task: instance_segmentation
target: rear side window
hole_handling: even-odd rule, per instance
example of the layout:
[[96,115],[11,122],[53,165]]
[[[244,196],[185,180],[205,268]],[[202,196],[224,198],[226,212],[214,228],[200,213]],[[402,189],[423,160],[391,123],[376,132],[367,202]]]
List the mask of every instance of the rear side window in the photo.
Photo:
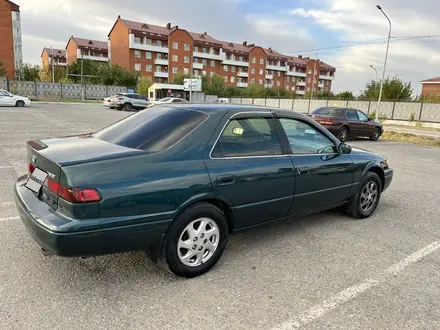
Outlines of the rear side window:
[[130,148],[143,150],[149,152],[158,152],[166,150],[181,140],[190,133],[208,118],[207,114],[200,112],[177,108],[170,108],[158,107],[142,111],[128,117],[97,132],[93,136],[104,141]]
[[213,158],[234,157],[280,155],[282,154],[280,142],[272,119],[268,118],[249,118],[247,119],[238,119],[229,121],[222,133],[215,146],[211,155]]
[[315,109],[317,110],[313,111],[313,114],[316,114],[325,115],[338,117],[342,115],[343,113],[343,109],[338,108],[334,108],[322,107],[324,108]]

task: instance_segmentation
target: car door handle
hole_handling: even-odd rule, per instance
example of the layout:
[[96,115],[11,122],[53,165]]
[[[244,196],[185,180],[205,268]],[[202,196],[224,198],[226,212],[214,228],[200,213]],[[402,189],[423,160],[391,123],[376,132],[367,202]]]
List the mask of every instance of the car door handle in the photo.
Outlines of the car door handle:
[[298,174],[302,174],[309,173],[309,168],[307,167],[297,167],[297,170]]
[[235,183],[235,177],[232,175],[228,175],[224,176],[218,176],[217,179],[218,185],[227,185]]

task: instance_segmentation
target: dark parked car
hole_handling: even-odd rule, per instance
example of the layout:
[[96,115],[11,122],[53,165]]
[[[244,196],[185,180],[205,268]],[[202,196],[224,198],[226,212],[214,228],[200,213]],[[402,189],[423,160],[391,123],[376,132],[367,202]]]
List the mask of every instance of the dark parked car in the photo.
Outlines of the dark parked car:
[[30,172],[19,178],[15,186],[16,205],[25,226],[46,254],[65,256],[89,256],[136,250],[146,250],[152,259],[164,258],[172,272],[179,276],[193,277],[208,271],[220,258],[225,248],[230,233],[277,220],[299,216],[342,206],[355,218],[368,218],[377,207],[382,192],[390,185],[393,175],[386,158],[357,149],[339,141],[331,134],[306,116],[290,111],[249,106],[219,105],[167,105],[154,107],[137,113],[94,133],[77,136],[29,141],[26,146]]
[[369,137],[370,140],[377,141],[383,133],[383,125],[380,123],[375,121],[362,111],[356,109],[335,107],[323,107],[317,109],[308,115],[327,129],[339,139],[340,141],[345,142],[348,137]]

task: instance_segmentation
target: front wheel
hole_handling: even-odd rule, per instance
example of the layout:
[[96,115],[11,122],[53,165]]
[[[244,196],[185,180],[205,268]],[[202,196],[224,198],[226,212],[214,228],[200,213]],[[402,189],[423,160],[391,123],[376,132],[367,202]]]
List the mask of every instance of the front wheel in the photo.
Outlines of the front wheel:
[[16,106],[19,107],[24,107],[25,106],[25,102],[21,100],[19,100],[16,102]]
[[131,111],[132,109],[132,105],[130,103],[126,103],[125,105],[124,103],[123,109],[126,111]]
[[376,173],[372,172],[368,172],[361,181],[359,186],[355,195],[353,195],[349,203],[348,214],[355,218],[361,219],[366,218],[372,215],[376,208],[380,200],[381,193],[382,189],[382,185],[381,181],[379,177]]
[[218,261],[222,256],[228,240],[228,232],[226,219],[222,212],[212,204],[201,202],[189,207],[177,216],[167,234],[164,247],[165,258],[171,272],[178,276],[183,277],[190,278],[198,276],[210,270]]
[[378,128],[376,128],[373,135],[371,137],[370,135],[370,140],[374,141],[378,141],[380,136],[380,129]]

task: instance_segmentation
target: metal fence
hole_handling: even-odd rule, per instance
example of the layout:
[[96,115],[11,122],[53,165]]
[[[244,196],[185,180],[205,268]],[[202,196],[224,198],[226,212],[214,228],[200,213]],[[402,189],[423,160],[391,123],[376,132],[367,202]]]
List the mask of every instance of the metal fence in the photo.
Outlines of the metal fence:
[[[255,98],[230,98],[230,102],[234,104],[253,105],[273,107],[290,110],[294,110],[303,113],[309,113],[320,107],[330,106],[356,108],[363,111],[368,114],[376,113],[377,107],[377,101],[358,101],[336,100],[300,99],[277,99]],[[423,122],[429,122],[440,123],[440,104],[433,103],[411,102],[390,102],[381,102],[379,117],[384,119],[408,121],[411,120]]]
[[100,99],[119,93],[127,92],[127,88],[120,86],[113,86],[80,84],[66,83],[39,82],[25,81],[9,80],[6,78],[0,78],[0,89],[6,90],[11,93],[32,98],[46,98],[69,99],[81,99],[84,92],[84,99]]

